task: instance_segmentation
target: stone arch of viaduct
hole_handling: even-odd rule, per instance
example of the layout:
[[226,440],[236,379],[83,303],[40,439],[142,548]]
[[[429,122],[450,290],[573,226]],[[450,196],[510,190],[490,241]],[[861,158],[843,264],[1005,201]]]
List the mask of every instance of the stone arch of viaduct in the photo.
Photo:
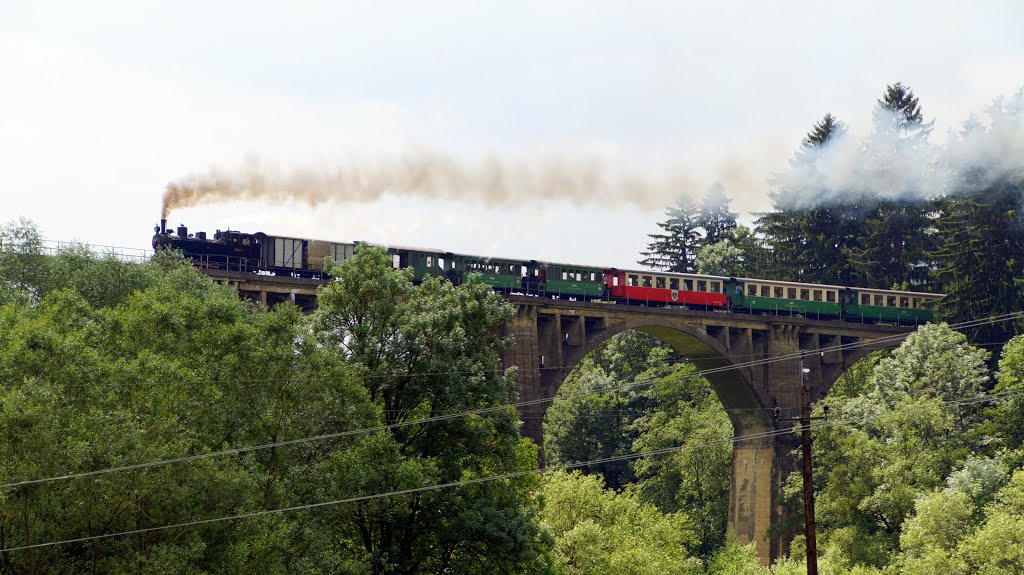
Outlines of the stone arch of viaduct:
[[[777,430],[770,411],[777,406],[789,414],[798,414],[801,403],[799,356],[803,349],[812,402],[821,398],[846,369],[872,349],[893,346],[894,340],[871,343],[877,339],[902,333],[908,329],[781,316],[760,316],[669,308],[652,308],[510,296],[510,301],[517,306],[517,315],[507,330],[516,343],[503,354],[505,367],[517,366],[517,383],[521,401],[553,399],[565,378],[585,355],[613,335],[629,330],[645,331],[672,346],[703,370],[716,370],[706,376],[731,418],[736,439]],[[728,527],[744,543],[754,542],[760,560],[766,564],[788,551],[789,536],[770,529],[787,518],[779,503],[781,481],[796,467],[790,454],[800,440],[794,433],[741,440],[734,443]],[[542,419],[550,402],[542,401],[522,406],[523,433],[543,447]]]

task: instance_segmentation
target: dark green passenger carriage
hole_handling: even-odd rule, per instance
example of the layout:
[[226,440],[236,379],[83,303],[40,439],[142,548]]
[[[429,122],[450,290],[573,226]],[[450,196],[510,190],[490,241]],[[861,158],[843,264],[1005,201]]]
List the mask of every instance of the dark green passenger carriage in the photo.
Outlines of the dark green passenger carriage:
[[756,313],[799,315],[816,318],[838,316],[842,313],[841,297],[847,288],[831,285],[820,285],[746,278],[727,280],[726,288],[730,304],[733,308],[746,309]]
[[867,289],[863,288],[851,288],[851,296],[846,305],[846,316],[852,319],[857,317],[863,321],[919,324],[934,321],[934,309],[944,294]]
[[571,264],[542,263],[540,268],[544,271],[545,289],[547,294],[553,296],[592,299],[604,297],[604,291],[605,281],[604,268],[584,266]]
[[465,283],[471,274],[480,274],[482,281],[494,289],[508,293],[521,290],[525,271],[531,262],[519,260],[463,255],[454,255],[454,266],[453,273],[458,283]]

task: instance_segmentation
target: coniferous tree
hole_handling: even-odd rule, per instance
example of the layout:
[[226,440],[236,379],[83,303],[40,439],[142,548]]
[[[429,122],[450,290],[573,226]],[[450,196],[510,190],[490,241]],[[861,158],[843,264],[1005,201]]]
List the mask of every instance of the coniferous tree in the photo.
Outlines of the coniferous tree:
[[774,270],[771,275],[779,279],[839,284],[855,283],[847,255],[848,250],[855,244],[858,233],[859,212],[861,208],[860,196],[845,190],[825,189],[821,184],[819,159],[827,146],[839,140],[846,132],[845,125],[831,114],[826,114],[806,136],[790,164],[790,174],[781,180],[777,189],[770,192],[776,211],[761,214],[756,223],[759,231],[765,238],[773,253]]
[[[933,254],[937,264],[934,275],[946,295],[941,302],[940,315],[949,322],[959,322],[1024,310],[1024,220],[1024,159],[1014,158],[1009,165],[994,165],[979,157],[973,166],[964,166],[958,173],[958,188],[939,203],[939,215],[935,224],[941,243]],[[987,130],[975,123],[967,124],[959,143],[972,150],[982,148],[985,143],[1024,137],[1024,91],[1008,102],[997,101],[990,111],[993,126]],[[1019,327],[1008,323],[995,323],[968,329],[967,333],[978,343],[1004,343]]]
[[[896,83],[887,87],[874,112],[874,131],[867,144],[865,173],[872,175],[879,189],[871,190],[866,203],[875,203],[865,219],[857,247],[849,250],[851,262],[868,287],[888,288],[900,286],[926,290],[930,267],[929,254],[933,248],[932,223],[932,199],[920,184],[927,176],[927,140],[934,122],[925,122],[918,98],[909,87]],[[918,169],[917,173],[906,173],[908,169]]]
[[731,230],[736,228],[737,213],[730,211],[729,206],[731,200],[725,194],[725,187],[719,182],[715,182],[707,191],[702,198],[701,211],[697,224],[704,230],[704,237],[701,246],[705,246],[721,242],[727,239]]
[[647,250],[640,253],[644,258],[636,262],[645,267],[673,272],[690,272],[694,270],[694,260],[700,248],[701,235],[699,231],[698,212],[694,201],[682,194],[677,200],[675,205],[666,208],[666,220],[657,224],[665,232],[661,234],[648,234],[652,241],[648,243]]

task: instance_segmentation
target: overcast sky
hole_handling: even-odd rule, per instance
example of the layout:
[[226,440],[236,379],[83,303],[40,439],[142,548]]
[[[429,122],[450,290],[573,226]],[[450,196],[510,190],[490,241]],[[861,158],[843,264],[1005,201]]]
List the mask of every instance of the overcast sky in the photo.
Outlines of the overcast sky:
[[311,206],[285,200],[208,205],[172,211],[169,223],[207,231],[227,228],[283,235],[435,247],[450,251],[630,267],[663,214],[651,204],[631,198],[631,176],[667,182],[666,191],[700,196],[716,178],[724,183],[737,211],[767,210],[770,175],[782,169],[806,132],[826,113],[834,113],[857,133],[866,132],[872,107],[887,84],[902,81],[918,94],[926,117],[937,120],[933,140],[983,109],[994,98],[1024,86],[1024,1],[1006,1],[547,2],[57,2],[0,0],[0,222],[22,215],[35,220],[48,238],[147,248],[166,184],[215,168],[230,169],[258,160],[283,172],[397,158],[416,150],[469,165],[497,161],[523,166],[553,161],[599,166],[601,174],[627,174],[589,204],[552,192],[525,194],[515,205],[493,203],[475,192],[441,200],[391,196],[372,202],[337,201]]

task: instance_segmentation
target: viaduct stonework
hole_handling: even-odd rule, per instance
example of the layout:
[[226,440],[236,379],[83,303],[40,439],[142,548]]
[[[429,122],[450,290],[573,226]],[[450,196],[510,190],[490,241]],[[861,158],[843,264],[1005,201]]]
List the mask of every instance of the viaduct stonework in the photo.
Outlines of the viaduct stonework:
[[[873,345],[870,341],[906,332],[907,328],[816,320],[785,316],[765,316],[669,308],[659,308],[510,296],[509,300],[518,307],[515,319],[507,329],[516,342],[503,356],[504,365],[518,367],[518,387],[521,401],[552,399],[566,377],[583,357],[611,336],[630,329],[651,334],[680,352],[701,370],[720,368],[706,376],[730,417],[736,439],[768,433],[778,429],[771,412],[776,406],[789,416],[801,413],[800,351],[804,351],[804,364],[812,402],[821,399],[844,371],[871,350],[894,345]],[[780,504],[781,482],[798,464],[790,454],[800,444],[796,433],[734,442],[728,526],[741,542],[754,543],[762,563],[767,563],[788,551],[788,536],[773,535],[769,528],[787,519]],[[521,407],[524,434],[543,446],[542,421],[549,402],[537,402]],[[787,357],[781,361],[758,361]],[[792,422],[780,424],[791,429]]]
[[[524,434],[543,448],[542,419],[565,378],[584,356],[615,334],[632,329],[651,334],[677,350],[701,370],[725,367],[706,376],[730,417],[734,430],[732,471],[728,526],[741,542],[754,543],[760,560],[766,564],[788,552],[789,537],[769,529],[789,518],[780,504],[782,480],[799,465],[791,454],[799,444],[798,434],[763,435],[794,424],[774,422],[772,411],[776,406],[789,416],[799,414],[801,405],[800,355],[802,350],[812,403],[821,399],[845,370],[871,350],[896,344],[871,341],[906,332],[910,329],[785,316],[755,315],[673,308],[647,307],[518,296],[507,296],[516,309],[515,319],[505,329],[515,342],[502,356],[505,367],[517,367],[520,402],[534,402],[520,408]],[[278,301],[291,300],[309,311],[315,307],[316,288],[322,281],[204,270],[214,278],[236,284],[241,294],[271,306]]]

